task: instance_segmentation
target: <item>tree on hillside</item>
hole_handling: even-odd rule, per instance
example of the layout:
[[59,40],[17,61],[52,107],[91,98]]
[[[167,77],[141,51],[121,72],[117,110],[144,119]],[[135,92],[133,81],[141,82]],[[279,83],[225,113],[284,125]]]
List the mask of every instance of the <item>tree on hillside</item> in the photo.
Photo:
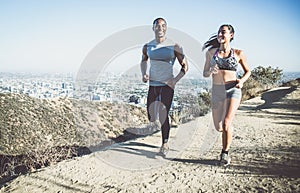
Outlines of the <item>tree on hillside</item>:
[[[268,89],[275,87],[283,77],[283,70],[277,68],[273,68],[270,66],[268,67],[258,66],[251,71],[251,75],[249,79],[244,83],[244,87],[242,88],[243,92],[242,100],[246,100],[248,99],[256,96],[262,92]],[[237,76],[241,77],[241,74]]]
[[252,75],[253,79],[258,81],[259,82],[263,84],[277,84],[282,78],[283,74],[281,69],[278,69],[278,67],[274,68],[273,68],[270,66],[266,68],[262,67],[263,66],[258,66],[252,70]]

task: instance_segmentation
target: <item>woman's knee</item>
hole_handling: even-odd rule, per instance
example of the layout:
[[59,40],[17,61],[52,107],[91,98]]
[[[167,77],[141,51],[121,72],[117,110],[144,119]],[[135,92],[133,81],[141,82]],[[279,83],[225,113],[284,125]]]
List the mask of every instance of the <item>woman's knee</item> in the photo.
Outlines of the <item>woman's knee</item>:
[[230,128],[231,124],[231,120],[229,118],[225,118],[223,122],[223,127],[224,131],[228,132]]

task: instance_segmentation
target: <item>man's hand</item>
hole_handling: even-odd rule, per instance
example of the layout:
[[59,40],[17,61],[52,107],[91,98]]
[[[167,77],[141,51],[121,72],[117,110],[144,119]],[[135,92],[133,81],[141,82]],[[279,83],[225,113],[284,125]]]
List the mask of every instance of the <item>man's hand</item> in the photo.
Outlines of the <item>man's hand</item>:
[[149,79],[149,75],[148,74],[144,74],[146,75],[143,75],[142,80],[144,83],[147,83]]
[[168,80],[165,84],[167,84],[170,88],[175,89],[175,84],[176,86],[177,80],[174,78],[172,78]]

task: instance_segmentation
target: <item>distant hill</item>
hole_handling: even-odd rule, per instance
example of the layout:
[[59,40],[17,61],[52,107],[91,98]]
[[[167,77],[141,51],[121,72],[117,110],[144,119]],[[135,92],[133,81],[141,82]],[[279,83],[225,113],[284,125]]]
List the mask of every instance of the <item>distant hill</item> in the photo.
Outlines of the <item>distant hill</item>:
[[[104,102],[96,102],[72,99],[68,98],[44,99],[33,98],[26,95],[6,93],[0,93],[0,185],[4,178],[8,176],[12,176],[42,167],[61,160],[80,155],[83,147],[89,153],[91,149],[108,140],[116,140],[126,134],[126,130],[134,128],[143,129],[148,122],[146,109],[129,104]],[[200,104],[197,106],[199,113],[196,108],[189,108],[184,110],[179,116],[180,122],[185,122],[192,119],[194,113],[195,117],[200,116],[203,109],[209,108],[209,104],[204,105]],[[281,86],[296,86],[300,84],[300,79],[295,79],[284,84]],[[260,94],[256,90],[255,95]],[[189,102],[194,102],[196,98]]]
[[75,145],[82,146],[88,146],[95,145],[102,141],[122,135],[124,130],[129,127],[136,127],[147,123],[146,111],[142,108],[130,105],[105,102],[97,102],[58,98],[50,100],[33,98],[26,95],[15,94],[5,93],[7,94],[0,93],[0,134],[1,138],[0,143],[0,154],[7,155],[17,155],[27,153],[30,151],[42,151],[50,147],[61,146],[71,146]]
[[15,175],[19,173],[25,173],[29,170],[33,170],[74,156],[91,152],[91,148],[99,146],[104,142],[110,141],[123,135],[126,129],[143,127],[148,121],[145,108],[138,107],[128,104],[122,104],[106,102],[97,102],[78,100],[66,98],[48,99],[39,99],[30,97],[26,95],[6,93],[0,93],[0,184],[6,177]]

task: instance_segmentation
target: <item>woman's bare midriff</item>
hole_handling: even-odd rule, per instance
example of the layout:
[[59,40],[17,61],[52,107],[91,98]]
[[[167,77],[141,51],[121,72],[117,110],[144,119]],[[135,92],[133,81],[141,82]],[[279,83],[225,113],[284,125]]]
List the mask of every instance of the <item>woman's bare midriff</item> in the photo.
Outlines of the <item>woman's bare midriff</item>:
[[219,70],[217,74],[213,74],[212,79],[213,77],[213,84],[218,85],[223,85],[227,83],[235,82],[237,78],[236,76],[236,72],[235,71],[223,70]]

